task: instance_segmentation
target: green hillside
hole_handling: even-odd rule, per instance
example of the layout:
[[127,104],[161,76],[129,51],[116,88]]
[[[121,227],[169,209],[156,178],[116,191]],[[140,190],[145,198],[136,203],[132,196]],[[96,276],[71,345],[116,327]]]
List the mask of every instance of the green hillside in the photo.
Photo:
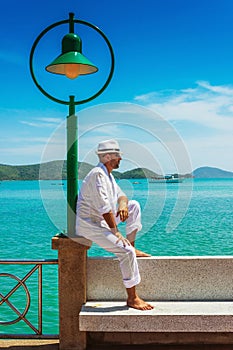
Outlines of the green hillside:
[[132,169],[134,170],[127,171],[121,174],[121,178],[127,179],[134,178],[132,179],[137,179],[148,178],[158,176],[155,172],[154,172],[145,168],[138,168],[136,169]]
[[[67,179],[66,161],[52,161],[45,163],[39,164],[15,166],[7,165],[0,165],[0,181],[7,180],[46,180]],[[114,170],[113,174],[116,179],[143,178],[152,177],[157,175],[157,174],[147,169],[143,168],[138,168],[122,173]],[[83,179],[87,174],[93,167],[93,165],[83,162],[79,162],[78,167],[79,179]]]
[[[38,179],[46,180],[67,179],[66,161],[59,160],[40,164],[24,165],[10,165],[0,164],[0,181],[7,180],[40,180]],[[216,168],[210,167],[202,167],[197,169],[192,174],[178,175],[184,178],[188,178],[193,176],[196,178],[233,178],[233,173]],[[161,176],[148,169],[144,168],[139,168],[127,171],[122,173],[114,170],[113,174],[116,179],[138,179],[156,177]],[[79,170],[79,179],[83,179],[86,175],[93,167],[93,165],[83,162],[79,162],[78,166]]]
[[[53,161],[45,163],[39,164],[15,166],[7,165],[0,164],[0,181],[7,180],[40,180],[38,179],[45,180],[66,179],[67,175],[66,166],[66,161]],[[84,178],[87,173],[91,170],[92,166],[90,164],[84,163],[79,163],[79,175],[80,179]]]

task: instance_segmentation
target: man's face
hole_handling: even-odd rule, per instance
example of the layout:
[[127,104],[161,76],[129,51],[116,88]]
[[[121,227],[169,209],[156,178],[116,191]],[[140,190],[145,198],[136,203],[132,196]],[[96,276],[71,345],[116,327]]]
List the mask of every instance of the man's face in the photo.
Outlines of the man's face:
[[121,159],[122,159],[120,154],[118,153],[112,153],[110,154],[111,156],[110,164],[112,168],[113,169],[117,169],[119,168]]

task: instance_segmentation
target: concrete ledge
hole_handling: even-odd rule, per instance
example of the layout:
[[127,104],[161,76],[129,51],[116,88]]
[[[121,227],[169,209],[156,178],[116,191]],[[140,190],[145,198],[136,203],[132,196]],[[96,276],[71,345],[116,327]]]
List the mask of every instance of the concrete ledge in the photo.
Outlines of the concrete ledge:
[[81,331],[100,332],[202,332],[233,332],[233,302],[189,302],[152,302],[155,308],[149,311],[141,311],[126,307],[125,302],[100,302],[87,302],[82,308],[79,318],[79,326]]
[[[138,261],[142,281],[137,288],[139,295],[146,300],[156,300],[158,301],[175,300],[179,301],[184,300],[200,300],[231,301],[233,297],[233,257],[229,256],[215,257],[204,256],[202,257],[162,257],[140,258]],[[114,258],[88,258],[87,263],[87,300],[104,301],[111,300],[113,301],[126,300],[126,293],[122,281],[118,260]]]

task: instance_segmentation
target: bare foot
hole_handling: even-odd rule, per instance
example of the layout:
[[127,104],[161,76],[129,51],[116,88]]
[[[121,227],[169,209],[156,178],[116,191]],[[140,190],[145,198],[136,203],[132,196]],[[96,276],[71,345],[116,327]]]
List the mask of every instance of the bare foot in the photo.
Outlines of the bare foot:
[[136,257],[151,257],[151,255],[136,249],[135,248]]
[[154,307],[148,303],[142,300],[140,297],[136,296],[134,299],[130,299],[128,298],[127,302],[127,306],[140,310],[152,310]]

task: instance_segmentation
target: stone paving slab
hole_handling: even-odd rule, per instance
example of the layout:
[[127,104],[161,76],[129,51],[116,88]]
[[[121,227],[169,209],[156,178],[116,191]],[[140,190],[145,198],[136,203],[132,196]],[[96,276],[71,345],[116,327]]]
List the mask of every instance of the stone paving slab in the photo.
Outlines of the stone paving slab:
[[0,349],[17,350],[25,349],[28,350],[58,350],[59,348],[59,340],[37,340],[39,339],[34,340],[30,340],[8,339],[0,340]]
[[[89,345],[86,350],[232,350],[232,345],[221,345],[204,344],[200,345]],[[0,340],[0,349],[16,350],[59,350],[59,345],[58,341],[49,340],[43,341],[45,340]]]

